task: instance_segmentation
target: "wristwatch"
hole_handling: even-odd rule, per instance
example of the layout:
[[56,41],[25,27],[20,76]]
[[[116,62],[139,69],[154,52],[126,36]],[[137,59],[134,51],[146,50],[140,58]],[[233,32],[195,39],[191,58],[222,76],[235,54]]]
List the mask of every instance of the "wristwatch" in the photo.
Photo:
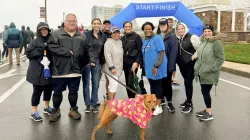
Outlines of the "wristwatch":
[[154,68],[158,68],[158,66],[154,65]]

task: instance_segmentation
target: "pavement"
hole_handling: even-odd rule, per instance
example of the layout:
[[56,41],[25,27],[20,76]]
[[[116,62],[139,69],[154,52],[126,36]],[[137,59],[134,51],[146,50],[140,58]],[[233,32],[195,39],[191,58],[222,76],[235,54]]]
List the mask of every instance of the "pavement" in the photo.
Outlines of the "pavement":
[[[214,120],[209,122],[201,122],[195,117],[195,112],[203,110],[205,107],[199,83],[194,81],[194,93],[193,97],[194,111],[189,114],[182,114],[178,105],[185,100],[185,91],[181,74],[177,70],[177,80],[182,85],[173,87],[173,103],[176,109],[174,114],[168,112],[166,107],[163,107],[164,111],[160,116],[153,116],[146,130],[145,140],[164,140],[168,139],[177,140],[249,140],[250,134],[250,79],[225,72],[221,72],[220,82],[216,88],[217,92],[217,96],[215,96],[215,86],[211,91]],[[85,107],[83,97],[82,85],[80,86],[78,102],[79,110],[83,118],[79,121],[72,120],[68,115],[69,109],[69,103],[67,97],[68,91],[64,92],[64,96],[61,108],[62,117],[56,122],[51,124],[48,120],[48,116],[42,114],[43,107],[42,96],[39,111],[44,120],[41,122],[34,122],[29,118],[31,111],[31,105],[32,85],[25,80],[28,65],[28,61],[24,62],[22,61],[20,66],[15,65],[15,61],[13,66],[5,65],[0,65],[0,119],[0,132],[1,140],[81,140],[90,140],[91,135],[94,128],[98,123],[97,114],[84,114]],[[123,117],[119,117],[110,125],[114,133],[111,137],[107,135],[104,128],[97,133],[96,140],[139,140],[139,128],[128,119]],[[125,88],[119,85],[116,99],[127,99]],[[100,83],[99,95],[100,101],[105,93],[105,79],[102,79]],[[146,89],[149,91],[149,85],[148,80],[144,79]],[[120,80],[124,83],[124,75]]]

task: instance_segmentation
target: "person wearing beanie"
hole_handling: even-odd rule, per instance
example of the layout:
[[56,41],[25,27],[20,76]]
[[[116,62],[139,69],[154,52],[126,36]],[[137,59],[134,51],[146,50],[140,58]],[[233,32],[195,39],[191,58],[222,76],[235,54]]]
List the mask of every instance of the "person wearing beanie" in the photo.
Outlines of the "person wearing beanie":
[[187,98],[185,102],[179,105],[180,108],[182,108],[182,113],[188,113],[192,111],[193,109],[192,97],[193,95],[193,87],[194,71],[194,67],[196,59],[195,60],[197,53],[197,49],[198,49],[200,45],[200,41],[198,36],[188,33],[188,29],[186,25],[183,23],[179,23],[176,27],[176,34],[178,41],[178,52],[177,63],[179,67],[181,73],[184,79],[184,83],[186,95],[186,99]]
[[201,87],[201,91],[203,96],[206,107],[206,109],[202,111],[196,113],[197,117],[201,117],[199,119],[202,121],[206,121],[213,120],[213,117],[211,109],[211,99],[210,92],[214,84],[216,86],[218,83],[221,67],[224,62],[224,52],[223,45],[221,41],[218,37],[213,36],[214,34],[214,29],[213,25],[209,24],[205,24],[204,28],[203,29],[203,35],[201,39],[201,43],[199,48],[197,52],[197,60],[195,66],[195,73],[196,81],[199,79]]
[[[172,76],[174,71],[176,71],[176,61],[178,53],[178,42],[176,37],[174,33],[171,32],[172,27],[168,25],[168,19],[164,18],[163,18],[159,20],[158,31],[157,29],[157,34],[161,35],[165,46],[165,54],[168,60],[168,64],[164,64],[167,65],[167,69],[166,74],[167,72],[167,77],[163,79],[162,85],[164,97],[166,98],[167,102],[167,107],[169,111],[169,112],[174,113],[175,111],[175,109],[172,103],[172,92],[173,94],[172,87]],[[166,102],[163,98],[161,105],[166,104]]]
[[[52,91],[51,82],[51,78],[45,78],[44,75],[44,66],[40,63],[43,59],[44,55],[44,51],[49,52],[48,51],[47,44],[48,40],[52,37],[50,33],[50,30],[48,24],[44,22],[40,22],[37,27],[37,38],[31,41],[27,48],[27,57],[29,60],[29,66],[27,72],[26,80],[33,85],[33,93],[31,98],[32,112],[30,118],[35,121],[41,121],[43,120],[38,111],[38,107],[40,100],[40,98],[43,91],[43,100],[45,104],[45,107],[43,111],[44,114],[51,115],[52,113],[52,109],[49,105],[49,104],[51,97]],[[48,52],[47,54],[46,56],[50,60],[48,61],[52,61],[50,56]],[[49,65],[50,69],[51,71],[51,65]]]

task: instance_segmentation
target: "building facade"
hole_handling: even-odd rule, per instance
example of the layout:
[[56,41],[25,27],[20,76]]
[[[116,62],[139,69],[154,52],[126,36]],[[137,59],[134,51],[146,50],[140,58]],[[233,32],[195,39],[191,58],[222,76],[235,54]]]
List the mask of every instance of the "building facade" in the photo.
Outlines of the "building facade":
[[108,19],[109,19],[118,13],[123,9],[123,6],[121,5],[116,5],[112,7],[95,6],[92,7],[91,11],[92,15],[92,19],[96,18],[100,18],[102,21]]

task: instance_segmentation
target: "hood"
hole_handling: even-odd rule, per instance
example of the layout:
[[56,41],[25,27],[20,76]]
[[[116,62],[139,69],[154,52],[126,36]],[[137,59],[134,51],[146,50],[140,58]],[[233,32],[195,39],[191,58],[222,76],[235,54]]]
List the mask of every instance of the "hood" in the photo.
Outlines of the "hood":
[[180,39],[180,37],[181,36],[177,35],[177,29],[178,25],[183,25],[185,27],[185,31],[183,37],[184,38],[188,32],[189,31],[187,25],[184,23],[179,23],[176,25],[175,32],[175,33],[178,39]]
[[202,36],[201,37],[200,39],[202,43],[203,41],[207,40],[209,42],[213,43],[214,42],[218,40],[219,40],[221,39],[217,36],[212,36],[212,37],[207,39]]
[[11,21],[10,28],[16,28],[15,24],[12,22]]
[[27,27],[27,30],[30,30],[30,27]]
[[44,22],[40,22],[37,27],[37,38],[41,38],[39,39],[43,38],[40,31],[41,28],[44,27],[48,28],[49,32],[49,34],[47,35],[49,35],[51,31],[48,24]]
[[4,26],[5,31],[7,31],[9,28],[9,26],[7,25]]
[[21,29],[24,30],[25,30],[25,26],[22,26]]

